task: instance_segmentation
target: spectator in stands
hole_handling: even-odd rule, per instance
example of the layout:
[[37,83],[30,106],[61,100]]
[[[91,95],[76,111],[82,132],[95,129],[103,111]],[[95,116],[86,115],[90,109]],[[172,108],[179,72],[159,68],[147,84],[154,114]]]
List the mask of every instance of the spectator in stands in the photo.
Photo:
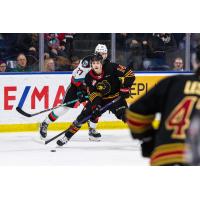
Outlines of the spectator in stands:
[[44,55],[44,60],[50,58],[50,57],[49,53],[45,52]]
[[180,50],[185,48],[185,38],[186,34],[184,33],[173,33],[174,38],[176,42],[177,46]]
[[183,67],[184,65],[183,59],[180,57],[176,57],[178,58],[175,58],[173,65],[173,70],[178,71],[184,71]]
[[57,51],[57,55],[60,56],[66,57],[70,57],[68,51],[67,53],[66,47],[64,42],[60,42],[60,46],[58,46]]
[[75,68],[77,68],[80,62],[80,60],[78,56],[72,56],[71,59],[71,68],[72,72]]
[[15,43],[13,47],[14,48],[16,52],[23,52],[27,54],[30,47],[34,47],[34,48],[38,49],[39,42],[38,39],[38,34],[34,33],[19,33],[21,34],[16,34],[17,36]]
[[57,35],[58,40],[59,38],[60,44],[60,45],[65,47],[64,50],[65,48],[65,53],[66,53],[68,58],[70,58],[72,56],[73,50],[73,42],[75,33],[60,33],[58,34]]
[[27,64],[27,59],[25,55],[26,54],[20,53],[17,57],[17,66],[15,68],[11,69],[13,73],[14,72],[30,72],[32,71],[31,66],[30,68]]
[[141,70],[142,68],[142,64],[144,53],[144,49],[143,45],[145,44],[146,40],[145,35],[146,37],[146,34],[142,34],[139,33],[135,34],[128,34],[128,38],[126,42],[127,50],[129,52],[128,61],[128,66],[132,68],[134,70]]
[[39,64],[38,55],[37,51],[35,47],[30,47],[29,49],[26,58],[27,56],[27,62],[29,67],[31,67],[33,71],[38,71],[39,69]]
[[6,62],[0,60],[0,74],[2,72],[6,72],[7,71],[6,68],[7,70],[7,66]]
[[25,69],[27,65],[27,59],[25,55],[23,54],[19,54],[17,58],[17,63],[18,67],[23,68]]
[[44,64],[44,71],[47,72],[51,72],[55,71],[55,63],[53,59],[51,58],[47,58],[49,59],[45,59]]
[[51,34],[51,37],[48,43],[49,49],[50,57],[55,58],[58,56],[69,57],[69,55],[68,55],[66,50],[65,43],[61,41],[61,43],[57,37],[57,34]]
[[49,53],[52,58],[56,58],[57,56],[61,56],[69,58],[71,57],[73,50],[73,42],[74,34],[72,33],[58,33],[60,34],[52,33],[48,33],[46,34],[45,35],[45,52],[47,52],[47,48]]
[[46,40],[48,44],[49,52],[51,58],[56,58],[58,55],[58,49],[60,45],[60,42],[58,38],[57,39],[57,34],[51,33],[46,35],[47,40]]
[[[146,47],[146,58],[144,64],[144,68],[146,69],[155,70],[169,70],[169,67],[167,63],[166,62],[166,53],[175,51],[177,48],[176,42],[174,38],[173,34],[165,33],[154,33],[152,34],[148,34],[146,40],[145,49]],[[145,63],[148,63],[148,65],[146,64]]]
[[71,71],[70,67],[71,65],[71,61],[69,59],[62,56],[58,56],[56,59],[56,71]]

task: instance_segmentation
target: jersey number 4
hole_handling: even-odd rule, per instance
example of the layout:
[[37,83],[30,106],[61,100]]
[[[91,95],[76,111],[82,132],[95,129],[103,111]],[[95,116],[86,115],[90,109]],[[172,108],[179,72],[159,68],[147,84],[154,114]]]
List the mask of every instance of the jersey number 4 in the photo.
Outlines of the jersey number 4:
[[194,105],[198,98],[193,96],[187,96],[189,97],[185,97],[175,108],[170,115],[166,121],[165,125],[167,130],[173,130],[172,137],[174,139],[185,139],[186,137],[186,129],[188,129],[190,124],[190,116],[193,109]]

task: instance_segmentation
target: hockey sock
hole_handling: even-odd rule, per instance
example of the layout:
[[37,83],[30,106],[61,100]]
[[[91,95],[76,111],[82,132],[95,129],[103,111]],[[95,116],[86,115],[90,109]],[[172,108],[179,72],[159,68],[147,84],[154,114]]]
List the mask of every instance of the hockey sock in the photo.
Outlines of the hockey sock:
[[91,122],[93,121],[88,121],[88,124],[89,128],[96,129],[97,123]]
[[74,123],[70,126],[68,132],[67,130],[67,134],[66,132],[65,135],[69,140],[77,131],[78,133],[78,131],[81,127],[81,125],[76,125],[76,121],[74,122],[72,122]]
[[57,109],[52,111],[47,117],[45,120],[46,123],[48,124],[55,121],[61,116],[65,114],[67,111],[68,113],[69,107],[60,107],[58,108]]

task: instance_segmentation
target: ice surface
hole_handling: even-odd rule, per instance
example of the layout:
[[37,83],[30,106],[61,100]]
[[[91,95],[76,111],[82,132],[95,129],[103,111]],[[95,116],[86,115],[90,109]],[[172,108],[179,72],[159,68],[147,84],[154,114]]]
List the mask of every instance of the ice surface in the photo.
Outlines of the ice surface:
[[[102,137],[102,142],[92,142],[88,140],[88,131],[84,130],[78,132],[72,139],[68,144],[61,148],[56,148],[56,143],[54,141],[45,146],[39,139],[38,133],[34,132],[8,133],[0,133],[0,166],[7,165],[37,166],[44,165],[52,166],[59,165],[65,165],[69,166],[73,165],[80,166],[78,165],[101,166],[110,166],[137,165],[141,166],[144,165],[148,165],[148,160],[141,157],[140,149],[138,142],[132,139],[128,130],[100,130]],[[59,133],[59,131],[54,132],[48,132],[48,138],[53,137],[54,135]],[[52,149],[56,149],[56,152],[51,152]]]

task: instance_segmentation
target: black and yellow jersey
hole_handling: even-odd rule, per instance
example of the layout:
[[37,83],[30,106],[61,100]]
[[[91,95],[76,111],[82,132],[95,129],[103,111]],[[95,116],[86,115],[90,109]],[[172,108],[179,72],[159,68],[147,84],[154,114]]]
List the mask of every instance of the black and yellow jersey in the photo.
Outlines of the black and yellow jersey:
[[126,67],[115,63],[109,62],[105,62],[107,63],[103,64],[103,69],[102,74],[98,75],[92,70],[89,71],[85,78],[85,83],[87,87],[89,98],[89,100],[95,104],[102,100],[112,100],[117,97],[119,96],[119,92],[121,87],[123,87],[130,88],[134,82],[135,78],[133,71]]
[[[199,76],[195,75],[179,75],[169,77],[161,81],[152,89],[145,95],[138,100],[133,104],[129,108],[126,113],[127,122],[131,130],[132,136],[138,139],[142,139],[149,136],[153,134],[155,135],[155,140],[154,149],[150,156],[151,160],[151,165],[169,165],[175,163],[186,164],[185,156],[186,146],[186,138],[188,134],[188,129],[190,124],[190,120],[195,110],[200,110],[200,80]],[[156,113],[161,113],[161,121],[158,130],[153,130],[152,123],[154,119]]]

